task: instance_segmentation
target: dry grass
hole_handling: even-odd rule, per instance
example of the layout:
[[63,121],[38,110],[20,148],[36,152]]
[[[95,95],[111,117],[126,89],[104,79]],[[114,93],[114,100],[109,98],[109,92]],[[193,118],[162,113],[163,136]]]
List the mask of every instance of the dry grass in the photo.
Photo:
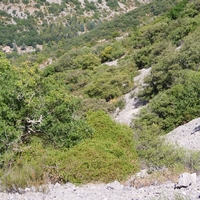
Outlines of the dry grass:
[[151,173],[147,173],[143,176],[138,176],[134,175],[126,184],[137,189],[143,187],[154,185],[159,185],[164,183],[168,181],[174,182],[174,183],[178,181],[178,179],[180,172],[174,170],[165,169],[161,171],[156,171]]

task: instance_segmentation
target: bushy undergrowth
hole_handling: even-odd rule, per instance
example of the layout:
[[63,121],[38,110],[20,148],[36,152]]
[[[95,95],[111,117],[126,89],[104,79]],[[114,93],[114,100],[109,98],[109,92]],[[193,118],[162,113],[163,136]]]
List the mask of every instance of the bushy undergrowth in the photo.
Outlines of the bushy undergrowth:
[[174,128],[195,118],[199,116],[199,111],[200,107],[199,96],[200,92],[199,90],[200,76],[200,72],[191,71],[184,71],[181,77],[179,77],[171,88],[165,91],[161,92],[151,100],[147,106],[140,111],[139,118],[133,121],[133,128],[135,133],[137,144],[137,148],[138,154],[140,158],[145,159],[148,165],[159,166],[163,166],[174,167],[177,165],[182,168],[186,167],[192,170],[199,170],[198,168],[200,161],[200,152],[195,153],[191,152],[181,149],[174,149],[174,147],[163,142],[166,141],[165,140],[163,135],[174,129]]
[[[1,104],[1,143],[2,159],[1,166],[2,182],[9,190],[34,184],[37,185],[50,181],[54,182],[58,181],[63,182],[70,181],[76,183],[101,182],[108,182],[116,179],[121,180],[138,170],[139,157],[148,166],[161,167],[165,166],[175,168],[197,170],[199,165],[199,153],[189,153],[184,150],[175,149],[171,146],[164,143],[163,135],[170,131],[177,126],[187,122],[194,118],[199,117],[200,103],[200,77],[199,68],[200,58],[199,31],[200,17],[198,13],[200,5],[196,0],[183,5],[179,4],[166,15],[152,20],[135,29],[128,37],[121,41],[108,41],[94,45],[90,41],[96,32],[92,32],[87,35],[82,35],[74,40],[66,42],[68,46],[65,55],[63,47],[65,43],[52,45],[51,49],[44,47],[53,59],[63,54],[55,63],[45,68],[42,75],[35,64],[31,62],[22,63],[18,68],[12,66],[4,57],[0,60],[2,88],[0,92]],[[131,129],[113,122],[106,114],[101,111],[89,113],[85,121],[86,112],[89,108],[94,111],[102,109],[107,112],[114,111],[114,106],[123,107],[124,103],[121,99],[115,104],[110,103],[120,96],[130,91],[133,87],[133,78],[137,69],[146,68],[152,66],[151,74],[145,81],[145,89],[140,93],[140,97],[150,102],[133,122],[134,137]],[[103,63],[119,58],[118,66],[109,66]],[[44,54],[40,54],[21,59],[35,59]],[[80,96],[83,100],[81,109],[80,100],[70,94]],[[155,5],[151,4],[151,11],[157,13]],[[101,32],[97,38],[105,37],[105,32]],[[121,19],[119,18],[112,23],[112,27]],[[129,18],[132,20],[131,12],[125,16]],[[23,122],[34,123],[32,126]],[[50,51],[58,46],[58,50]],[[101,31],[100,26],[96,31]],[[16,142],[18,136],[20,141]]]
[[174,82],[174,86],[167,90],[159,93],[158,95],[151,100],[146,108],[142,110],[137,121],[138,124],[140,124],[139,126],[145,125],[150,126],[154,124],[158,125],[161,131],[160,132],[161,134],[166,133],[170,131],[174,128],[195,118],[199,116],[200,112],[200,103],[199,98],[200,92],[199,88],[200,80],[200,73],[193,71],[183,71],[181,76],[177,79],[175,84]]
[[142,164],[143,165],[149,168],[153,168],[154,170],[161,169],[164,167],[166,167],[172,170],[175,170],[179,172],[183,172],[185,170],[194,171],[198,171],[200,170],[199,166],[200,162],[200,152],[196,151],[190,151],[186,149],[182,148],[178,148],[166,142],[164,136],[160,135],[163,134],[163,130],[159,127],[160,126],[155,124],[149,125],[142,125],[138,123],[135,121],[136,124],[133,127],[136,144],[136,146],[137,152]]
[[14,190],[15,188],[33,185],[38,185],[49,182],[65,182],[69,181],[75,183],[102,182],[108,182],[116,180],[124,180],[125,178],[138,170],[138,159],[134,143],[132,137],[133,133],[131,129],[125,126],[113,122],[108,115],[101,111],[88,113],[87,119],[88,123],[94,130],[94,135],[92,139],[85,140],[85,141],[78,144],[67,151],[65,151],[44,146],[41,139],[36,138],[32,138],[32,142],[28,145],[21,146],[16,153],[7,153],[3,156],[4,162],[1,171],[1,180],[3,185],[9,190]]

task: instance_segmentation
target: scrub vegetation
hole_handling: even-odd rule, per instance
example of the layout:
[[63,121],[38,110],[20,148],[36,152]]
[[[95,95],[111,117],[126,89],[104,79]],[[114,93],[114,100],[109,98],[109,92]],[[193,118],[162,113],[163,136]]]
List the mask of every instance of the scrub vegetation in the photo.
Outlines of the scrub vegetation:
[[[15,52],[9,54],[1,53],[0,58],[0,155],[0,172],[2,185],[8,190],[12,191],[19,187],[23,187],[51,182],[59,182],[64,183],[69,181],[78,184],[92,182],[110,182],[116,179],[122,181],[139,170],[141,166],[156,170],[166,167],[173,171],[179,171],[184,170],[199,171],[200,153],[186,150],[178,149],[164,143],[164,135],[175,128],[199,116],[200,112],[200,28],[200,1],[196,0],[168,1],[155,1],[100,25],[89,32],[74,37],[70,39],[55,36],[53,32],[41,32],[44,37],[48,33],[48,41],[39,36],[43,45],[43,50],[19,55]],[[124,104],[121,97],[135,88],[133,78],[138,74],[138,70],[151,67],[151,72],[144,82],[144,87],[139,94],[140,99],[145,100],[147,104],[133,121],[131,127],[114,122],[109,115],[118,107],[123,108]],[[117,65],[110,65],[110,61],[116,61]],[[52,59],[52,63],[47,63],[48,59]],[[115,2],[110,2],[113,8]],[[12,31],[17,34],[22,32]],[[58,32],[62,34],[62,28]]]

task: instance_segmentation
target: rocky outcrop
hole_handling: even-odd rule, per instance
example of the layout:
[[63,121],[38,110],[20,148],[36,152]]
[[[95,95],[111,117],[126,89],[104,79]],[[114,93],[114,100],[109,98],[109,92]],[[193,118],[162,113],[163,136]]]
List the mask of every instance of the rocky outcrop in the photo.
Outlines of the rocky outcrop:
[[177,185],[176,183],[175,185],[175,189],[186,188],[190,186],[193,186],[193,188],[196,184],[197,176],[196,178],[196,173],[191,174],[186,172],[180,175]]

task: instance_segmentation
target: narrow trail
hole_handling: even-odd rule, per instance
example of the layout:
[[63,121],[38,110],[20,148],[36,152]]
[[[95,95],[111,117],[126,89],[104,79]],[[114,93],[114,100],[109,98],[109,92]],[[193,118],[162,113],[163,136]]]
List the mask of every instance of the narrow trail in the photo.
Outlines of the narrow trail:
[[147,68],[140,70],[140,74],[134,78],[134,83],[135,89],[124,96],[125,104],[125,108],[120,111],[117,109],[114,115],[114,119],[119,122],[125,124],[130,125],[131,121],[134,117],[134,115],[138,114],[139,110],[145,105],[145,102],[140,100],[138,97],[138,92],[142,89],[144,81],[144,78],[148,76],[150,74],[151,68],[145,69]]

